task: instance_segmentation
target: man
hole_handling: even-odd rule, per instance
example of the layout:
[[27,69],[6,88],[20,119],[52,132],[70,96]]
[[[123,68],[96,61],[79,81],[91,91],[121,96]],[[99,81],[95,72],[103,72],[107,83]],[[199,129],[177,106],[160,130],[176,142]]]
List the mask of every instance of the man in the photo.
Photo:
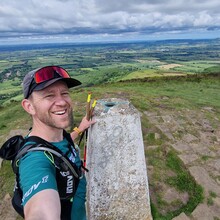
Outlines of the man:
[[[27,113],[31,115],[33,123],[32,129],[29,136],[37,136],[51,143],[58,148],[65,154],[80,168],[81,162],[79,156],[79,152],[71,146],[71,153],[69,149],[69,143],[63,135],[64,130],[71,125],[73,121],[72,106],[72,102],[69,93],[69,88],[77,86],[81,84],[79,81],[70,77],[66,70],[58,66],[47,66],[30,72],[24,77],[23,86],[24,99],[22,101],[22,106]],[[61,204],[58,189],[58,184],[56,180],[56,169],[52,161],[52,157],[44,152],[35,151],[37,152],[30,152],[23,156],[19,162],[19,183],[23,193],[22,203],[23,201],[25,220],[52,220],[67,219],[82,220],[86,219],[85,205],[86,183],[85,177],[81,178],[75,195],[72,202],[71,217],[66,217],[67,213],[61,209]],[[82,132],[96,122],[92,120],[88,121],[85,116],[78,127],[70,134],[73,140]]]

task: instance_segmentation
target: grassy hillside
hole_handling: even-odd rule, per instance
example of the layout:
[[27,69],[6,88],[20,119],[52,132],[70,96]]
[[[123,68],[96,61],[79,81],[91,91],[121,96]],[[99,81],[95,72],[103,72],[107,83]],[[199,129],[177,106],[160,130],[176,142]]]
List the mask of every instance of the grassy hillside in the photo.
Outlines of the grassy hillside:
[[[156,79],[148,81],[146,80],[127,81],[104,84],[98,86],[88,87],[72,90],[71,95],[74,105],[75,124],[77,125],[82,117],[85,113],[86,100],[88,92],[92,92],[94,98],[100,99],[107,98],[122,98],[129,99],[132,103],[141,113],[142,128],[148,167],[154,167],[153,175],[150,171],[149,181],[150,189],[152,193],[152,212],[155,219],[170,219],[184,211],[185,213],[190,214],[193,210],[203,199],[203,189],[196,183],[178,157],[176,151],[166,144],[167,138],[162,133],[160,139],[155,138],[155,133],[161,133],[149,121],[145,113],[149,111],[152,112],[157,112],[160,110],[168,110],[175,113],[184,110],[192,110],[200,112],[202,108],[207,107],[213,108],[215,112],[215,119],[210,115],[206,115],[215,125],[216,119],[220,120],[220,77],[197,77],[163,78],[163,80]],[[1,134],[0,139],[1,144],[5,140],[11,130],[22,129],[28,129],[31,124],[29,116],[21,109],[20,102],[16,100],[0,108],[0,130]],[[189,196],[187,204],[178,203],[173,205],[173,210],[162,200],[161,196],[157,190],[158,181],[162,181],[167,185],[174,186],[177,191],[182,192],[187,192]],[[1,189],[0,196],[1,201],[6,192],[12,192],[13,184],[13,175],[9,163],[4,163],[0,173],[0,187]],[[164,179],[164,173],[172,173],[177,178]],[[157,149],[152,149],[148,147],[157,145]],[[166,152],[164,153],[165,146],[166,145]],[[86,71],[92,71],[87,69]]]

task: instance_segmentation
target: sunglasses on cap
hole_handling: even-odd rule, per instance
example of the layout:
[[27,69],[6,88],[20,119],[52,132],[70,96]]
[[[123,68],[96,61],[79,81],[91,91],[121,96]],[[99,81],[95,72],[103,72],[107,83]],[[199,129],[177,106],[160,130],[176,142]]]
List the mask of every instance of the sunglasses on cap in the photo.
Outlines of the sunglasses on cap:
[[65,78],[70,78],[70,77],[66,70],[58,66],[46,66],[48,67],[44,67],[35,72],[34,79],[36,84],[37,84],[50,80],[54,78],[56,78],[57,73],[60,77]]
[[31,77],[32,78],[30,83],[29,83],[27,92],[25,92],[25,98],[28,98],[31,93],[35,90],[40,90],[48,86],[52,83],[56,81],[56,79],[63,79],[65,80],[69,88],[70,87],[76,86],[82,84],[79,81],[70,77],[66,70],[58,66],[47,66],[37,70],[36,71]]

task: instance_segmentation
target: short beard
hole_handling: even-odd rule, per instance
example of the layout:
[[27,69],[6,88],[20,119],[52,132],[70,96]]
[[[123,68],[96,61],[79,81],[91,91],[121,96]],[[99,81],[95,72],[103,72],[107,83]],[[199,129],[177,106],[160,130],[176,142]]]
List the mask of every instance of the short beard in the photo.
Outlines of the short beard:
[[50,118],[46,117],[45,116],[44,114],[43,117],[40,117],[39,120],[48,126],[59,129],[65,129],[72,128],[74,122],[73,117],[73,111],[71,108],[68,116],[68,121],[65,127],[63,126],[61,126],[61,127],[56,124],[57,123]]

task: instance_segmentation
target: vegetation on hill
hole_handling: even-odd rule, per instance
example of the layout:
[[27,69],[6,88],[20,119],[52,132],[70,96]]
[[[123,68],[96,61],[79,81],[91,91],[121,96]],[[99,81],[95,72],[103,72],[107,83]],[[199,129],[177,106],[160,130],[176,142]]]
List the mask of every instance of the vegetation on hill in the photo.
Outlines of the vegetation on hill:
[[[19,47],[15,49],[4,49],[0,55],[0,134],[0,143],[3,143],[13,130],[22,130],[25,134],[31,125],[31,119],[22,109],[20,102],[23,96],[21,86],[23,76],[29,71],[40,66],[51,65],[59,65],[67,69],[72,77],[82,81],[83,85],[79,88],[70,90],[74,105],[74,126],[78,124],[85,112],[87,94],[91,91],[96,99],[111,98],[124,98],[130,100],[135,107],[140,111],[147,163],[149,167],[153,167],[153,172],[149,174],[149,182],[152,200],[151,205],[154,219],[163,220],[171,219],[182,212],[190,214],[196,206],[204,200],[204,195],[202,187],[196,183],[172,147],[167,144],[167,138],[146,118],[146,112],[159,112],[159,110],[174,112],[193,110],[199,113],[203,107],[208,107],[214,109],[216,119],[207,113],[207,117],[212,121],[220,120],[220,71],[219,52],[220,44],[219,40],[207,41],[200,40],[192,41],[142,42],[134,44],[80,45],[50,45],[39,48],[35,46],[28,48]],[[0,198],[1,202],[7,192],[12,193],[14,179],[10,163],[6,162],[2,166],[0,174]],[[163,198],[158,188],[158,181],[169,187],[174,187],[178,193],[187,193],[188,199],[185,203],[179,200],[170,205]],[[162,138],[155,138],[157,133]]]
[[0,88],[0,105],[4,105],[6,102],[21,99],[21,85],[24,75],[31,70],[42,66],[51,65],[59,65],[67,69],[71,76],[83,82],[82,87],[91,86],[108,82],[112,82],[124,80],[130,80],[142,78],[172,76],[181,76],[190,74],[219,73],[220,64],[219,59],[219,53],[220,43],[218,38],[214,40],[186,40],[164,41],[155,41],[145,42],[127,43],[84,45],[65,44],[63,45],[56,44],[20,46],[8,47],[4,46],[0,55]]
[[[152,130],[152,126],[144,115],[145,111],[156,111],[160,108],[167,109],[172,109],[172,111],[178,111],[181,109],[192,109],[200,111],[203,106],[210,106],[216,110],[216,117],[220,118],[220,97],[217,95],[220,91],[220,78],[212,77],[198,79],[194,78],[189,81],[184,79],[166,80],[157,80],[150,82],[141,81],[129,82],[122,82],[110,83],[97,86],[81,88],[72,90],[71,94],[74,104],[75,125],[77,125],[82,117],[85,113],[86,99],[88,92],[92,92],[98,99],[113,97],[124,98],[129,99],[142,114],[142,122],[143,134],[146,151],[148,166],[154,166],[154,174],[149,177],[149,183],[154,195],[154,200],[151,202],[154,219],[170,219],[184,211],[186,214],[190,214],[193,210],[203,199],[203,189],[196,183],[178,157],[175,151],[168,147],[169,151],[164,154],[164,144],[165,136],[158,140],[153,135]],[[0,119],[1,141],[2,143],[11,130],[22,129],[28,130],[30,124],[29,116],[21,109],[20,102],[15,101],[0,109]],[[175,188],[179,193],[187,192],[189,196],[188,204],[184,204],[179,201],[176,205],[174,203],[171,210],[169,205],[165,203],[160,194],[157,194],[157,186],[158,178],[164,177],[165,173],[170,173],[177,174],[172,177],[159,179],[165,183]],[[2,199],[6,192],[12,192],[13,184],[13,176],[9,163],[5,163],[0,173],[0,183],[1,191],[0,198]],[[158,149],[148,149],[148,145],[157,145]],[[169,99],[163,98],[164,97],[169,97]]]

